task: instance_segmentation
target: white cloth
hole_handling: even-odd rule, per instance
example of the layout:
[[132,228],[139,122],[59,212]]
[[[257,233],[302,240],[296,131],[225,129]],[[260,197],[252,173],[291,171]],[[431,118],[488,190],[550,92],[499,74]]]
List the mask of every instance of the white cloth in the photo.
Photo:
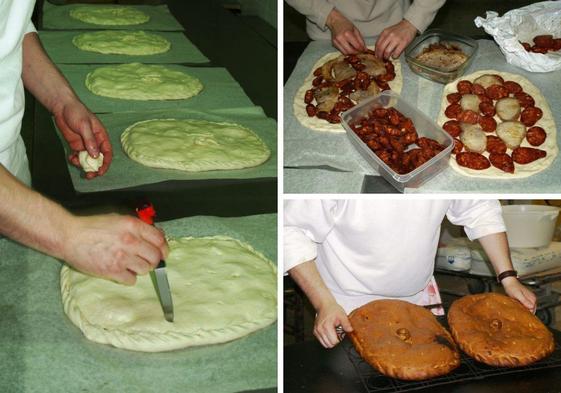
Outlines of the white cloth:
[[[24,35],[36,31],[30,19],[36,0],[0,0],[0,163],[16,176],[26,172],[21,167],[26,164],[25,148],[22,153],[18,140],[21,128],[21,122],[25,105],[23,83],[21,78],[22,70],[22,43]],[[22,181],[26,180],[20,177]]]
[[453,224],[464,226],[467,235],[472,240],[491,234],[506,231],[498,201],[450,200],[289,200],[284,203],[284,271],[288,271],[299,264],[315,259],[319,273],[339,304],[348,312],[370,301],[382,298],[397,298],[419,304],[433,275],[434,266],[440,231],[440,226],[445,214]]

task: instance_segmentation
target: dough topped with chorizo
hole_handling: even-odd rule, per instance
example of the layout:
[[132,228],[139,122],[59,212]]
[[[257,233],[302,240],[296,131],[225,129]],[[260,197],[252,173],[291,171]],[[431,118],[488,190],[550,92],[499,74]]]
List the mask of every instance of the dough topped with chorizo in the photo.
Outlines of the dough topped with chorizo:
[[345,56],[337,52],[330,53],[322,57],[314,66],[295,96],[293,106],[295,116],[301,124],[308,128],[319,131],[345,132],[341,124],[340,114],[356,105],[356,104],[385,90],[390,90],[400,93],[402,85],[402,75],[399,60],[389,60],[385,61],[377,58],[369,48],[366,52],[354,55]]
[[406,380],[422,380],[447,374],[460,365],[460,355],[450,333],[439,323],[431,312],[423,307],[399,300],[382,299],[371,302],[355,310],[348,316],[353,329],[349,336],[355,348],[362,358],[381,373],[390,377]]
[[451,168],[463,175],[474,177],[500,179],[524,178],[540,172],[550,166],[558,152],[556,137],[556,127],[549,105],[537,87],[520,75],[490,70],[483,70],[462,77],[446,85],[444,89],[437,123],[455,139],[455,148],[450,159]]

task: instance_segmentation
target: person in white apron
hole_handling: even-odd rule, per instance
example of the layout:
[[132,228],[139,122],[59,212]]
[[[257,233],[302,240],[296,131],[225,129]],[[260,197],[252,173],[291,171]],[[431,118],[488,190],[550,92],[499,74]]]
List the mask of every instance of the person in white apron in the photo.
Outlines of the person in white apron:
[[58,126],[73,152],[68,160],[79,167],[78,152],[86,150],[90,156],[97,157],[103,152],[103,163],[97,172],[86,173],[87,178],[103,175],[108,169],[112,158],[111,146],[106,130],[98,119],[80,101],[68,83],[43,50],[31,20],[35,0],[0,0],[0,234],[65,261],[83,272],[128,284],[134,284],[137,274],[145,274],[156,266],[168,251],[163,233],[133,217],[106,215],[87,217],[74,216],[57,204],[30,189],[31,179],[25,149],[20,133],[24,107],[24,86],[52,113]]
[[470,240],[478,239],[493,265],[497,275],[506,276],[501,282],[507,294],[517,299],[530,310],[535,311],[536,296],[518,281],[512,265],[499,201],[448,200],[293,200],[285,201],[284,214],[284,263],[283,270],[289,274],[305,293],[317,312],[314,330],[314,334],[325,347],[330,348],[336,345],[338,341],[335,328],[340,324],[347,333],[353,330],[346,316],[353,310],[371,301],[386,298],[398,299],[421,305],[431,305],[441,303],[437,285],[433,275],[435,259],[440,233],[440,226],[445,216],[454,224],[463,226]]
[[437,12],[444,4],[446,0],[414,0],[411,4],[411,0],[285,0],[290,5],[307,18],[307,33],[312,40],[331,40],[334,46],[345,55],[354,54],[365,50],[364,38],[378,37],[375,48],[376,56],[380,58],[397,58],[415,37],[417,33],[422,33],[432,22]]

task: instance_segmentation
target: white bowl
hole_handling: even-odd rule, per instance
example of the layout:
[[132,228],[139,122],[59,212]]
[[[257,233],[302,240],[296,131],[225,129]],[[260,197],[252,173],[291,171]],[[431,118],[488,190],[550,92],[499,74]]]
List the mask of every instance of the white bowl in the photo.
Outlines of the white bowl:
[[556,207],[536,205],[510,205],[506,206],[502,206],[503,217],[507,230],[508,241],[511,248],[532,248],[547,247],[551,243],[560,209]]

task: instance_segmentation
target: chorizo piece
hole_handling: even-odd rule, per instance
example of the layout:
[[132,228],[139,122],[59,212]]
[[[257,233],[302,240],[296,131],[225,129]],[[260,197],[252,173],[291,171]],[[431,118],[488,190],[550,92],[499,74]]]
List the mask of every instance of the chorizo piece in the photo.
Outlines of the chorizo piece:
[[499,137],[491,135],[490,135],[488,136],[487,137],[487,142],[486,149],[489,153],[500,154],[505,154],[507,150],[507,147],[504,141],[502,141]]
[[464,148],[464,147],[463,143],[459,140],[455,138],[454,139],[454,147],[452,151],[452,154],[457,154],[461,152]]
[[473,152],[461,152],[456,155],[456,160],[459,165],[468,168],[476,170],[483,170],[489,168],[491,164],[486,157],[481,154]]
[[512,151],[512,157],[513,161],[519,164],[527,164],[544,157],[547,155],[546,151],[539,149],[527,147],[518,147]]
[[433,150],[437,152],[443,151],[445,147],[438,142],[432,139],[425,137],[419,137],[417,140],[416,144],[423,149],[428,149]]
[[495,131],[497,127],[497,123],[495,119],[491,116],[480,116],[479,119],[479,124],[484,132],[491,132]]
[[450,120],[443,124],[443,129],[454,138],[458,137],[461,134],[462,130],[458,121],[454,120]]
[[522,92],[522,88],[517,82],[511,81],[505,81],[503,85],[507,89],[509,93],[513,93],[513,94]]
[[509,91],[504,86],[500,85],[490,85],[486,90],[486,95],[490,98],[494,100],[498,100],[509,96]]
[[477,95],[480,101],[480,103],[485,102],[493,104],[492,103],[493,101],[485,94],[479,94]]
[[452,104],[457,103],[461,100],[462,96],[462,94],[458,93],[450,93],[452,94],[448,94],[447,97],[448,102]]
[[524,92],[519,92],[521,93],[515,93],[514,96],[519,102],[522,107],[530,107],[535,105],[535,102],[533,98],[528,94]]
[[529,143],[533,146],[538,146],[544,143],[546,139],[547,136],[545,130],[541,127],[535,126],[528,129],[526,134],[526,138]]
[[495,107],[492,102],[481,102],[479,106],[479,109],[483,115],[488,116],[494,116],[496,113]]
[[315,87],[319,86],[322,82],[323,80],[323,76],[320,75],[313,79],[312,84]]
[[315,116],[317,112],[317,108],[312,104],[307,104],[306,109],[307,114],[309,117],[313,117]]
[[508,154],[504,154],[491,153],[489,156],[489,160],[493,166],[505,172],[513,174],[515,169],[513,159]]
[[307,90],[305,94],[304,101],[306,104],[310,104],[313,100],[314,99],[313,90],[311,89],[309,90]]
[[449,118],[456,118],[462,111],[460,104],[452,104],[448,106],[445,111],[445,115]]
[[462,80],[457,83],[457,89],[460,94],[471,94],[472,92],[472,84],[470,81],[464,80]]
[[520,116],[520,120],[525,126],[530,127],[534,125],[543,115],[543,113],[541,109],[536,107],[526,107],[522,112]]
[[376,108],[372,110],[372,115],[377,118],[381,119],[386,117],[387,113],[387,109],[385,108],[379,107],[381,108]]
[[486,92],[484,87],[479,84],[475,83],[472,86],[472,90],[473,94],[480,95],[484,95]]
[[456,117],[459,122],[471,124],[477,124],[479,120],[479,114],[473,111],[469,110],[467,110],[460,112]]
[[554,40],[552,35],[538,35],[540,36],[535,36],[533,39],[534,44],[538,47],[547,49],[552,48],[554,44]]

